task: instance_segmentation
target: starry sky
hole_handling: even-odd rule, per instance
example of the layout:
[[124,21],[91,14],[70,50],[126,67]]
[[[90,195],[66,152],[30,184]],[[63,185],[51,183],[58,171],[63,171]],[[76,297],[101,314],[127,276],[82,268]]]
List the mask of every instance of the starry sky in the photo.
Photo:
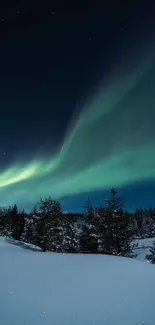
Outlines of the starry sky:
[[66,2],[53,1],[52,4],[27,0],[19,5],[0,5],[0,145],[0,205],[7,206],[16,203],[23,208],[29,209],[42,197],[51,196],[61,201],[65,211],[81,211],[89,194],[94,205],[102,204],[111,187],[115,186],[124,197],[128,209],[132,210],[136,207],[151,205],[155,204],[155,46],[154,36],[155,30],[155,4],[146,1],[142,7],[139,1],[114,1],[85,5],[79,1],[71,5]]

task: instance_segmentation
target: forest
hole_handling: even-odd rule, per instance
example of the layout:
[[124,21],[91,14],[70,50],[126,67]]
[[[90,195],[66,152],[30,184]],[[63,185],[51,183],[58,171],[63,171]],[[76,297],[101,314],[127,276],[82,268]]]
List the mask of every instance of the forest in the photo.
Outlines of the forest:
[[[5,208],[0,207],[0,235],[4,236],[35,245],[40,247],[43,252],[50,251],[60,253],[71,253],[106,254],[124,256],[133,258],[135,257],[132,250],[132,243],[135,238],[155,238],[155,207],[150,207],[143,209],[136,209],[134,213],[126,211],[123,197],[118,196],[116,189],[112,188],[108,199],[105,200],[105,206],[93,207],[90,198],[86,202],[83,213],[64,213],[60,202],[50,197],[44,199],[40,199],[39,203],[35,205],[34,209],[28,213],[23,210],[18,209],[16,203],[13,207]],[[150,262],[155,263],[155,243],[154,247],[150,250],[150,254],[146,257]]]

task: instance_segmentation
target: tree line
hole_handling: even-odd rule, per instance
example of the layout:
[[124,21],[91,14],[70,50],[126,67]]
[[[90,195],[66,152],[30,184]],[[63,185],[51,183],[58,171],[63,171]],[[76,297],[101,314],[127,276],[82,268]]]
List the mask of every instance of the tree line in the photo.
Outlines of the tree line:
[[[150,207],[146,209],[137,209],[133,214],[125,210],[124,199],[118,195],[116,190],[112,188],[109,199],[105,199],[106,205],[98,207],[93,207],[90,199],[87,200],[83,213],[64,213],[60,202],[50,197],[41,200],[30,213],[19,210],[16,204],[12,207],[6,208],[0,208],[0,235],[11,236],[14,240],[21,240],[40,247],[44,251],[75,253],[85,253],[106,254],[133,257],[132,246],[133,239],[138,238],[144,238],[155,237],[155,208]],[[155,263],[155,244],[147,258],[152,262]]]

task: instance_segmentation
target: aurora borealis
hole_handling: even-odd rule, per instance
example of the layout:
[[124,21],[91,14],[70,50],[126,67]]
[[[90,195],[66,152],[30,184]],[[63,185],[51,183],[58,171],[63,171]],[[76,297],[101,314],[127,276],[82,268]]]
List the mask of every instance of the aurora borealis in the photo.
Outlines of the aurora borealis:
[[143,51],[143,53],[132,62],[129,54],[126,60],[124,59],[116,71],[113,66],[106,75],[106,82],[104,76],[97,82],[97,86],[86,96],[80,107],[78,114],[74,115],[75,107],[73,107],[72,113],[65,128],[64,135],[57,145],[54,144],[55,151],[53,148],[53,138],[51,135],[51,142],[46,155],[42,154],[35,154],[31,153],[26,160],[18,158],[18,153],[14,152],[14,159],[1,168],[0,175],[0,199],[1,205],[13,205],[15,202],[21,206],[32,205],[41,197],[50,195],[60,199],[64,197],[70,197],[80,194],[107,190],[113,186],[123,188],[145,181],[151,181],[155,179],[155,87],[155,61],[154,48],[150,47],[148,51]]
[[[139,181],[155,177],[155,154],[154,147],[155,135],[154,130],[155,110],[153,97],[149,94],[153,77],[155,73],[155,65],[153,61],[147,68],[138,70],[132,72],[131,76],[123,77],[119,81],[110,82],[110,86],[105,89],[100,88],[100,92],[96,93],[84,107],[73,128],[56,155],[50,158],[33,160],[29,163],[21,166],[18,162],[9,168],[1,172],[0,179],[1,197],[4,204],[10,203],[11,204],[15,201],[23,203],[25,199],[31,203],[35,201],[38,197],[45,196],[50,193],[58,198],[65,196],[98,190],[107,189],[113,186],[122,186]],[[144,108],[148,101],[150,97],[150,104],[146,112]],[[143,94],[145,90],[145,101]]]

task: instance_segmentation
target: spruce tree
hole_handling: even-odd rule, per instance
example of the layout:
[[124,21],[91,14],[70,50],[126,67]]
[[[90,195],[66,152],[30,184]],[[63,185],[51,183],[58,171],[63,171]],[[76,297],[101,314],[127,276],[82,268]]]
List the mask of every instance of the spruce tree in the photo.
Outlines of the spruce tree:
[[135,218],[136,226],[136,230],[137,236],[141,238],[145,238],[146,231],[145,226],[145,219],[144,210],[142,209],[136,209],[134,216]]
[[105,209],[105,225],[104,230],[105,228],[104,237],[104,244],[105,250],[107,254],[111,254],[125,256],[131,256],[131,244],[132,236],[130,228],[129,217],[129,216],[124,210],[124,201],[122,197],[118,197],[117,195],[117,191],[113,188],[112,187],[111,194],[111,198],[107,200],[107,205]]
[[24,223],[25,221],[24,216],[24,212],[19,212],[16,203],[11,210],[10,208],[10,213],[9,211],[11,218],[11,233],[12,237],[16,240],[20,240],[22,235],[23,229],[24,231]]
[[76,232],[74,228],[74,223],[69,220],[65,220],[64,232],[63,239],[63,252],[70,253],[77,253],[78,251],[78,237]]
[[39,223],[38,220],[37,215],[34,215],[30,213],[30,214],[25,217],[25,224],[22,236],[22,240],[24,241],[38,246],[39,245],[38,234]]
[[11,218],[9,213],[9,209],[3,208],[0,207],[0,235],[10,235],[11,229]]
[[[109,244],[107,240],[106,241],[107,227],[107,223],[106,219],[105,208],[103,207],[99,207],[95,209],[95,217],[97,228],[98,246],[98,253],[103,254],[107,253],[107,252],[109,248]],[[108,245],[108,247],[106,247],[106,242]]]
[[81,231],[80,242],[80,248],[81,252],[86,253],[97,253],[98,251],[98,231],[95,216],[94,210],[92,206],[92,204],[89,198],[88,199],[85,206],[83,223]]
[[59,202],[55,200],[50,197],[43,199],[40,200],[40,205],[38,213],[39,220],[38,229],[38,237],[39,245],[45,252],[46,250],[58,252],[62,251],[63,233],[62,225],[63,219],[62,209],[61,206],[60,202]]
[[145,238],[154,237],[155,235],[155,218],[154,209],[151,207],[148,208],[142,209],[136,209],[135,214],[134,212],[135,228],[135,235],[136,237]]
[[152,207],[148,207],[150,208],[144,210],[145,216],[145,226],[146,230],[145,237],[149,238],[151,237],[155,237],[155,225],[154,212]]

